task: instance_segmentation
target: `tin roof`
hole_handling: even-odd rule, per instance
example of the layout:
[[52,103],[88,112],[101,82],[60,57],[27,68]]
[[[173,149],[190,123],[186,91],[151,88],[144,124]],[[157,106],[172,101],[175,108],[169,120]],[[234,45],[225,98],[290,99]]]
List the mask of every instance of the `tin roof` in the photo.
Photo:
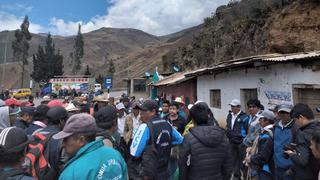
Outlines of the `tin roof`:
[[167,86],[172,85],[183,82],[187,80],[194,78],[192,77],[186,77],[185,74],[189,73],[187,72],[178,72],[176,73],[171,75],[167,77],[166,77],[163,79],[152,85],[155,86]]
[[313,52],[302,53],[298,53],[283,55],[276,57],[272,57],[264,58],[261,60],[268,61],[279,61],[277,62],[283,61],[296,60],[300,60],[316,58],[320,57],[320,51],[311,51]]
[[314,51],[310,52],[301,53],[283,54],[269,54],[253,56],[242,58],[226,61],[213,65],[214,66],[199,69],[189,72],[185,73],[185,76],[190,77],[200,75],[209,72],[222,71],[220,70],[230,69],[235,67],[239,67],[247,65],[254,65],[254,63],[258,63],[259,62],[267,64],[274,63],[281,63],[291,61],[310,60],[319,59],[320,61],[320,51]]

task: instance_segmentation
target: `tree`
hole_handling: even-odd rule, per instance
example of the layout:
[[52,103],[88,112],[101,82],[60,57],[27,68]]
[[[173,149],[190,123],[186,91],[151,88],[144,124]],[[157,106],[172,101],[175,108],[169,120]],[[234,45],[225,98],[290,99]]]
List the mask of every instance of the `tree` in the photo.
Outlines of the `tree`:
[[72,69],[72,73],[75,74],[81,69],[81,57],[82,59],[84,54],[84,50],[83,48],[84,44],[83,37],[81,31],[81,26],[79,23],[78,29],[78,33],[76,37],[75,38],[74,50],[71,54],[70,52],[70,56],[72,59],[73,65]]
[[96,83],[103,84],[104,82],[104,78],[100,73],[96,79]]
[[110,59],[109,62],[108,66],[108,70],[107,71],[109,76],[110,74],[112,77],[115,72],[115,67],[112,59]]
[[40,83],[44,83],[48,82],[49,79],[55,76],[62,75],[63,75],[63,57],[60,53],[60,49],[56,53],[55,46],[55,45],[52,38],[51,39],[51,34],[48,34],[48,36],[46,40],[46,43],[44,48],[40,46],[38,47],[38,51],[37,53],[33,55],[33,71],[31,75],[31,76],[36,82]]
[[28,41],[30,41],[32,37],[31,34],[28,29],[29,29],[29,23],[28,16],[25,16],[25,17],[22,24],[21,25],[19,30],[18,28],[15,32],[15,39],[12,43],[13,55],[14,60],[19,62],[19,63],[21,67],[21,88],[23,88],[24,84],[24,77],[25,65],[29,64],[28,63],[27,59],[29,54],[28,55],[29,45]]
[[86,69],[85,75],[91,75],[91,73],[89,69],[89,66],[87,64]]

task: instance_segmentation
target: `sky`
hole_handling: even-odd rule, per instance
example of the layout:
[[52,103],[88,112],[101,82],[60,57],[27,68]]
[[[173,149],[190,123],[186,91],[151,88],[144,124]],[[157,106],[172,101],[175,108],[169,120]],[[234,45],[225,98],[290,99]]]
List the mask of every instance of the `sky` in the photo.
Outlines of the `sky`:
[[209,16],[221,5],[227,4],[229,0],[0,0],[0,31],[9,30],[14,30],[19,28],[25,15],[29,16],[30,25],[29,30],[33,33],[50,33],[56,35],[66,36],[73,35],[77,33],[79,22],[82,26],[82,32],[85,33],[104,27],[123,28],[133,28],[141,30],[151,34],[160,36],[165,35],[179,31],[183,29],[201,24],[204,18]]

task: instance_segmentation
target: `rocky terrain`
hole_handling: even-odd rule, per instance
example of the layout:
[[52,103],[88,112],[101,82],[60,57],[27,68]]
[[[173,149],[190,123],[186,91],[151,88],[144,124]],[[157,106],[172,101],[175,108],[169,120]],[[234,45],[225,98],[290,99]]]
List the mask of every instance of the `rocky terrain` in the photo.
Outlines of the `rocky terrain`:
[[218,62],[248,56],[267,53],[290,53],[316,50],[320,50],[320,38],[319,34],[320,30],[320,1],[316,0],[243,0],[241,1],[232,1],[227,5],[218,8],[213,16],[205,19],[201,32],[191,43],[175,52],[168,54],[164,60],[164,65],[176,64],[181,66],[185,69],[193,69],[200,67],[211,65]]

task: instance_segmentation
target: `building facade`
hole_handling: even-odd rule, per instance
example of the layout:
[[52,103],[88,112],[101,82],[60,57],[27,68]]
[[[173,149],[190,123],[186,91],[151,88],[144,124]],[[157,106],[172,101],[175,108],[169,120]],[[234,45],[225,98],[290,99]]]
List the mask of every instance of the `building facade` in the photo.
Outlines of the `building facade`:
[[196,78],[192,77],[185,77],[186,73],[180,72],[178,72],[167,77],[152,85],[153,87],[157,89],[157,92],[158,96],[170,101],[175,100],[176,97],[182,97],[183,101],[188,105],[189,104],[193,104],[197,99],[197,88]]
[[250,99],[258,98],[266,108],[272,108],[278,104],[287,104],[306,103],[313,109],[317,118],[320,118],[320,114],[315,112],[315,108],[320,106],[320,70],[319,66],[320,58],[320,54],[313,55],[291,56],[286,55],[284,59],[283,56],[273,57],[259,57],[244,59],[223,64],[189,73],[187,76],[197,76],[197,94],[198,100],[207,102],[211,108],[216,118],[221,124],[225,124],[225,120],[230,108],[229,103],[234,99],[240,99],[243,111],[247,110],[246,102]]

